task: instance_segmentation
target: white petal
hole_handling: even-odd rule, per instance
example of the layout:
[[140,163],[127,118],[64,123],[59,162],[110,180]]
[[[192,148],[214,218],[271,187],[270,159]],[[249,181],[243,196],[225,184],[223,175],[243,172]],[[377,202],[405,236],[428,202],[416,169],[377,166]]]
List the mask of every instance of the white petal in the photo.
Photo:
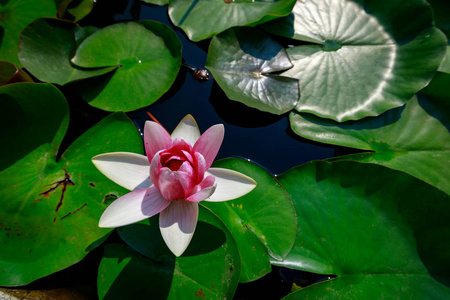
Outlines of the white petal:
[[95,166],[107,177],[119,185],[130,190],[134,190],[151,187],[152,183],[149,176],[150,165],[146,156],[134,153],[124,152],[117,152],[113,153],[107,153],[95,156],[92,160]]
[[164,240],[169,249],[177,256],[180,256],[187,248],[193,236],[198,218],[198,202],[189,202],[182,200],[174,200],[160,215],[159,222],[161,233]]
[[180,137],[183,138],[187,141],[193,146],[200,136],[200,131],[196,122],[192,115],[186,115],[180,122],[172,133],[170,138],[175,139],[176,137]]
[[107,208],[102,215],[99,222],[99,227],[113,228],[135,223],[150,217],[164,210],[171,202],[162,197],[156,187],[152,187],[152,188],[133,191],[117,199],[110,205]]
[[215,202],[224,201],[235,199],[245,195],[251,191],[256,187],[257,183],[251,178],[239,172],[227,169],[219,168],[210,168],[204,175],[211,175],[215,176],[217,186],[215,191],[212,196],[208,199],[204,200],[205,201]]

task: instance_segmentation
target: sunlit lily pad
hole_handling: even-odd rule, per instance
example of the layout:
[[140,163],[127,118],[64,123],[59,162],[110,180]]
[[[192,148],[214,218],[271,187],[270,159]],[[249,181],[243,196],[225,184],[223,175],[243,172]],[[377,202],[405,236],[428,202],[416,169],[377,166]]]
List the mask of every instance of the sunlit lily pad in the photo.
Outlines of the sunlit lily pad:
[[41,81],[63,85],[70,82],[101,75],[111,71],[116,67],[110,67],[94,69],[81,68],[73,65],[70,61],[77,47],[77,39],[81,39],[85,37],[76,32],[87,32],[74,23],[67,21],[52,19],[38,19],[26,27],[23,31],[20,38],[19,55],[20,60],[26,69]]
[[140,299],[231,299],[238,284],[240,271],[240,258],[236,244],[230,233],[221,221],[207,209],[200,207],[199,214],[199,220],[193,239],[185,253],[181,257],[176,257],[169,251],[160,234],[158,216],[137,224],[130,225],[119,229],[120,236],[133,248],[142,254],[142,255],[122,245],[107,245],[99,270],[98,287],[100,299],[123,299],[127,298]]
[[284,48],[278,43],[259,30],[250,28],[233,28],[213,38],[209,48],[206,66],[211,72],[218,83],[230,99],[238,101],[255,108],[277,114],[282,114],[294,108],[299,98],[299,85],[298,80],[275,74],[281,71],[289,69],[293,66]]
[[282,16],[288,15],[292,10],[295,0],[200,0],[172,0],[169,5],[169,15],[172,22],[177,26],[182,28],[191,40],[197,41],[209,38],[232,27],[260,23]]
[[450,197],[441,191],[407,174],[380,166],[345,161],[332,163],[324,162],[315,162],[294,168],[279,176],[279,180],[293,200],[298,215],[299,229],[295,246],[283,262],[273,262],[286,267],[324,274],[335,274],[337,278],[305,288],[290,295],[284,299],[397,299],[400,295],[401,299],[448,299],[450,295],[450,277],[448,271],[450,264],[448,256],[450,249]]
[[0,28],[1,32],[0,37],[0,60],[8,61],[20,67],[23,65],[21,65],[17,55],[20,32],[31,22],[36,19],[46,17],[56,17],[56,8],[53,0],[44,0],[40,1],[30,0],[9,0],[9,1],[0,1]]
[[[422,95],[412,97],[405,106],[391,110],[379,116],[342,124],[319,118],[308,114],[290,113],[291,128],[298,134],[306,138],[321,142],[354,148],[373,151],[344,157],[348,159],[380,164],[409,173],[431,184],[436,186],[450,194],[450,180],[448,173],[450,166],[450,134],[448,130],[450,126],[450,107],[447,98],[426,98]],[[448,80],[445,88],[448,89]]]
[[2,205],[0,209],[0,240],[2,247],[0,254],[0,285],[5,286],[25,285],[37,279],[65,268],[79,261],[105,238],[111,229],[100,229],[97,224],[101,214],[107,205],[106,201],[122,195],[125,191],[98,172],[90,160],[95,155],[110,151],[121,151],[142,152],[142,141],[133,123],[124,115],[120,113],[111,115],[92,128],[70,145],[57,162],[58,147],[67,129],[69,112],[65,97],[51,84],[18,83],[0,87],[0,102],[2,106],[0,121],[0,139],[5,142],[0,151],[0,189],[2,193]]
[[339,0],[332,1],[314,0],[298,0],[290,16],[270,24],[266,28],[281,35],[317,44],[296,46],[287,50],[294,67],[281,75],[298,78],[300,82],[301,98],[296,107],[297,111],[310,113],[338,121],[355,120],[370,116],[378,115],[391,108],[401,106],[418,91],[429,83],[443,59],[447,42],[444,34],[432,26],[432,15],[428,4],[422,0],[410,0],[406,6],[404,1],[379,0],[361,1]]
[[264,169],[255,164],[242,159],[233,158],[216,161],[214,167],[230,169],[240,172],[254,179],[257,183],[257,187],[250,193],[240,198],[224,202],[202,202],[202,204],[210,209],[223,221],[233,236],[239,248],[242,263],[241,282],[247,282],[255,280],[270,272],[270,259],[281,260],[286,256],[291,249],[295,240],[297,227],[296,216],[291,200],[276,179]]
[[81,91],[83,98],[91,105],[109,111],[131,111],[152,104],[162,96],[171,86],[175,80],[181,65],[181,43],[175,33],[166,25],[153,21],[135,21],[115,24],[104,28],[87,37],[78,47],[72,62],[79,67],[86,68],[119,67],[114,73],[103,76],[85,82]]
[[33,82],[33,81],[29,75],[24,71],[16,66],[8,62],[0,61],[0,86],[9,84],[17,82]]

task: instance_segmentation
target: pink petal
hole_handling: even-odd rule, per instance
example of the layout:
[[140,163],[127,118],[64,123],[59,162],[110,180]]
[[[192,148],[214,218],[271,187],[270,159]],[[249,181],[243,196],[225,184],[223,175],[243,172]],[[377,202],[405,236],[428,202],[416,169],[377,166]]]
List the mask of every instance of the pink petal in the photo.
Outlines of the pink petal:
[[219,150],[223,140],[224,136],[224,127],[222,124],[218,124],[211,127],[206,131],[202,134],[195,144],[193,150],[202,154],[205,159],[206,163],[206,169],[209,169],[213,162]]
[[203,200],[207,199],[212,196],[216,189],[216,185],[214,176],[210,175],[209,174],[196,188],[197,192],[186,198],[186,201],[195,202],[203,201]]
[[196,163],[195,167],[197,171],[197,179],[196,184],[201,183],[202,179],[203,180],[205,173],[207,169],[206,166],[206,162],[204,158],[200,153],[196,152],[195,153]]
[[180,256],[186,250],[193,236],[197,222],[198,216],[198,202],[187,202],[183,200],[171,201],[171,204],[164,210],[160,213],[159,223],[162,236],[167,246],[176,256]]
[[162,167],[160,160],[160,153],[156,153],[151,161],[150,166],[150,174],[149,174],[151,182],[159,189],[159,187],[158,180],[157,180],[160,170]]
[[106,208],[99,221],[99,227],[113,228],[135,223],[150,217],[164,210],[171,202],[164,199],[155,187],[153,187],[146,189],[142,189],[131,192],[117,199]]
[[146,154],[150,163],[156,153],[161,150],[169,148],[172,144],[172,140],[170,136],[164,128],[160,125],[155,122],[150,121],[146,121],[144,128],[144,136]]
[[168,167],[164,167],[160,169],[160,170],[155,183],[154,184],[158,189],[163,197],[168,200],[172,200],[183,199],[185,198],[185,192],[183,187],[176,172],[171,171]]

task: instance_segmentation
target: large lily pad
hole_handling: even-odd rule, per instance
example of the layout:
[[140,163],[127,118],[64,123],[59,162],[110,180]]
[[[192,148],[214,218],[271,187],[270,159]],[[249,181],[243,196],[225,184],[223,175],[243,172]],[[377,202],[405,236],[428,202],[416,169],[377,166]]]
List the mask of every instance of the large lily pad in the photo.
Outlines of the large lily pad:
[[84,85],[81,91],[83,98],[91,105],[109,111],[130,111],[150,105],[160,98],[171,86],[175,80],[181,65],[181,43],[176,35],[167,25],[154,21],[135,21],[115,24],[104,28],[87,37],[79,46],[72,61],[75,65],[84,68],[119,67],[114,73],[92,79]]
[[66,131],[68,123],[68,108],[65,97],[51,84],[15,83],[0,88],[0,102],[2,106],[0,121],[0,138],[4,143],[0,151],[0,188],[2,196],[2,205],[0,209],[0,240],[2,247],[0,254],[0,285],[7,286],[22,285],[65,268],[79,261],[109,233],[111,229],[100,229],[97,224],[102,211],[107,207],[105,200],[119,196],[126,192],[101,174],[90,161],[93,156],[104,152],[117,151],[142,152],[142,141],[133,123],[123,114],[115,114],[108,117],[77,139],[62,155],[57,162],[57,156],[59,145]]
[[108,245],[100,266],[98,282],[99,299],[122,299],[126,298],[139,299],[199,299],[231,299],[238,284],[240,271],[240,261],[238,249],[230,233],[221,221],[207,209],[200,207],[199,214],[199,220],[193,239],[185,253],[180,257],[176,257],[169,251],[162,238],[159,229],[158,217],[156,216],[146,221],[119,229],[120,236],[133,248],[137,250],[141,255],[122,245]]
[[260,23],[282,16],[288,15],[292,10],[295,0],[174,0],[170,2],[168,11],[171,21],[177,26],[182,28],[191,40],[197,41],[209,38],[232,27]]
[[431,184],[436,186],[450,194],[450,179],[448,175],[450,164],[450,134],[448,128],[450,128],[450,107],[447,98],[426,98],[420,94],[409,100],[406,106],[391,110],[379,116],[341,124],[306,114],[290,113],[291,128],[298,134],[306,138],[321,142],[360,149],[374,151],[361,154],[356,154],[336,159],[349,159],[372,163],[380,164],[409,173]]
[[8,61],[20,67],[22,66],[17,56],[20,32],[31,22],[36,19],[46,17],[56,17],[56,8],[53,0],[44,0],[40,1],[30,0],[8,0],[10,1],[0,1],[0,28],[1,32],[0,39],[0,60]]
[[214,37],[209,48],[206,66],[211,72],[218,83],[230,99],[238,101],[255,108],[277,114],[281,114],[291,110],[295,107],[299,98],[299,85],[296,79],[275,74],[288,69],[293,66],[284,48],[278,43],[259,30],[250,28],[233,28]]
[[38,19],[26,27],[23,31],[20,38],[19,57],[24,67],[37,78],[42,81],[63,85],[70,82],[101,75],[111,71],[116,67],[110,67],[95,69],[87,69],[78,67],[72,64],[70,60],[74,54],[77,46],[77,39],[85,38],[84,35],[80,36],[79,32],[86,32],[73,22],[54,19]]
[[295,240],[297,227],[296,216],[291,200],[275,177],[262,168],[255,164],[242,159],[233,158],[216,161],[214,167],[230,169],[240,172],[254,179],[257,183],[257,187],[247,195],[234,200],[223,202],[203,202],[202,204],[210,209],[223,221],[235,239],[238,246],[242,264],[241,282],[249,282],[257,279],[271,271],[270,260],[282,260],[290,251]]
[[449,253],[450,221],[450,197],[441,191],[409,175],[380,166],[346,161],[333,163],[323,162],[313,162],[290,170],[278,177],[280,181],[292,198],[298,215],[299,229],[295,246],[283,262],[273,262],[276,264],[317,273],[338,275],[337,278],[308,287],[292,294],[284,299],[397,299],[400,294],[402,299],[446,299],[450,297]]
[[298,111],[312,113],[321,117],[328,118],[338,121],[357,120],[365,117],[378,115],[389,109],[400,106],[408,100],[418,91],[429,83],[443,59],[447,42],[444,34],[432,26],[432,15],[428,4],[422,0],[410,0],[407,5],[402,0],[361,0],[357,1],[343,0],[326,1],[318,0],[298,0],[294,8],[293,14],[279,22],[272,23],[267,28],[279,34],[314,43],[318,45],[305,45],[289,48],[288,52],[294,67],[281,75],[298,78],[300,82],[301,98],[296,107]]

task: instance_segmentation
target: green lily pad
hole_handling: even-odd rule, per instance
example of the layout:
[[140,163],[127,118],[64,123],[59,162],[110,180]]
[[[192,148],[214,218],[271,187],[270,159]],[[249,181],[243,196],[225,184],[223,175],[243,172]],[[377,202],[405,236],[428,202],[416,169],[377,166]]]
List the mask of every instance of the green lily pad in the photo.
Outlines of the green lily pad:
[[19,55],[20,60],[25,68],[37,78],[42,81],[64,85],[70,82],[82,79],[98,76],[114,70],[116,67],[110,67],[94,69],[86,69],[75,66],[70,61],[77,47],[77,38],[84,39],[84,35],[77,34],[78,31],[83,32],[88,32],[72,22],[54,19],[38,19],[26,27],[23,31],[20,38]]
[[146,221],[124,227],[119,229],[120,236],[133,248],[142,254],[142,255],[122,245],[107,245],[99,270],[98,285],[99,299],[196,299],[232,299],[239,280],[240,268],[240,261],[238,249],[230,233],[221,221],[207,209],[200,207],[199,214],[199,221],[193,238],[186,252],[181,257],[176,257],[169,251],[160,234],[158,216],[153,217]]
[[93,156],[104,152],[119,151],[142,152],[142,141],[133,123],[123,114],[112,114],[81,136],[57,159],[59,145],[67,129],[69,112],[65,97],[51,84],[18,83],[0,87],[0,102],[2,106],[0,121],[0,139],[8,142],[0,149],[0,189],[2,193],[2,205],[0,209],[0,241],[2,248],[0,255],[0,285],[5,286],[25,285],[37,279],[63,269],[80,261],[90,250],[94,248],[110,233],[111,229],[100,229],[97,222],[106,206],[105,200],[119,196],[126,192],[101,174],[90,161]]
[[294,168],[279,176],[279,180],[293,200],[297,212],[299,229],[295,246],[283,262],[274,262],[274,264],[317,273],[338,275],[337,278],[305,288],[290,295],[283,299],[397,299],[400,294],[402,299],[448,299],[450,295],[450,277],[448,271],[450,264],[448,256],[450,249],[449,237],[450,233],[450,197],[441,191],[407,174],[376,165],[343,161],[334,163],[324,162],[314,162]]
[[[450,156],[450,119],[448,98],[426,98],[420,94],[409,100],[405,107],[396,108],[385,113],[378,117],[367,118],[359,121],[348,122],[341,124],[306,114],[301,114],[294,112],[290,114],[291,128],[300,136],[317,141],[337,145],[373,151],[369,153],[351,155],[335,159],[349,159],[384,165],[388,167],[406,172],[440,188],[450,194],[450,179],[448,175]],[[448,90],[449,80],[444,88]]]
[[33,82],[33,81],[29,75],[24,71],[16,66],[8,62],[0,61],[0,86],[9,84],[17,82]]
[[234,26],[253,25],[259,24],[275,18],[288,15],[292,10],[295,0],[195,0],[174,0],[170,1],[168,13],[172,22],[177,26],[181,27],[190,39],[194,41],[203,40],[214,36]]
[[450,74],[450,46],[447,46],[446,54],[440,65],[438,69],[439,72],[441,72],[445,73]]
[[87,81],[83,85],[81,91],[83,98],[91,105],[109,111],[130,111],[150,105],[160,98],[172,85],[175,80],[181,65],[181,43],[176,35],[167,25],[154,21],[135,21],[115,24],[104,28],[87,37],[79,46],[72,61],[75,65],[85,68],[119,67],[114,73]]
[[247,195],[234,200],[222,202],[202,202],[202,205],[206,206],[222,220],[230,231],[238,246],[241,257],[242,267],[240,282],[248,282],[258,279],[271,271],[270,260],[282,260],[290,251],[295,240],[297,228],[296,215],[290,199],[275,177],[262,168],[255,164],[242,159],[225,159],[214,162],[213,167],[231,169],[242,173],[254,179],[257,183],[257,187]]
[[20,32],[31,22],[36,19],[46,17],[56,17],[56,8],[53,0],[44,0],[40,1],[30,0],[9,0],[0,2],[0,29],[2,34],[0,36],[0,60],[8,61],[20,67],[22,66],[17,56]]
[[169,4],[169,0],[140,0],[143,2],[151,4],[162,5],[167,5]]
[[278,75],[275,73],[289,69],[293,66],[284,48],[278,43],[259,30],[250,28],[233,28],[214,37],[209,48],[206,66],[213,75],[215,79],[230,99],[238,101],[255,108],[277,114],[281,114],[291,110],[295,107],[299,98],[299,83],[296,79]]
[[281,75],[299,79],[300,83],[301,98],[295,109],[338,121],[356,120],[369,116],[376,116],[389,109],[401,106],[418,91],[429,83],[443,59],[447,42],[444,34],[438,29],[432,27],[432,15],[429,5],[424,0],[410,0],[407,5],[402,0],[372,0],[362,1],[339,0],[330,3],[319,0],[298,0],[294,8],[293,14],[285,19],[272,23],[266,27],[275,33],[318,44],[293,47],[287,50],[294,67]]
[[95,0],[54,0],[58,5],[58,18],[69,20],[74,21],[72,22],[77,22],[82,19],[86,16],[92,11],[94,4]]

